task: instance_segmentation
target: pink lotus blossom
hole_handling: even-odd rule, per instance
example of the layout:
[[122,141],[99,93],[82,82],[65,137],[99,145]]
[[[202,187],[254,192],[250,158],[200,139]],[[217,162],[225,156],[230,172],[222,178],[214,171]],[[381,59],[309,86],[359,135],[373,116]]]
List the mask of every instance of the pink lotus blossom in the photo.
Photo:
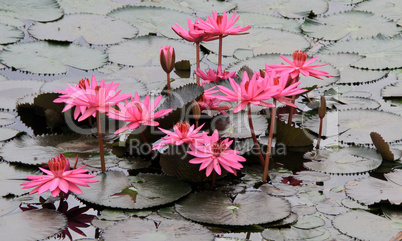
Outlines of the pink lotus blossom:
[[202,134],[198,133],[204,125],[205,123],[195,129],[194,125],[189,126],[191,125],[186,121],[181,121],[176,124],[173,128],[174,132],[169,131],[161,128],[157,128],[169,136],[167,137],[162,137],[163,141],[155,145],[154,144],[153,150],[159,149],[167,145],[174,145],[191,144],[197,139],[201,138]]
[[222,36],[224,37],[228,35],[238,35],[249,34],[246,31],[250,29],[252,25],[249,25],[245,27],[239,27],[241,26],[233,27],[233,25],[238,21],[239,17],[236,18],[236,12],[232,15],[230,19],[228,21],[226,10],[222,15],[218,15],[216,11],[213,11],[212,14],[214,16],[208,16],[208,19],[206,21],[200,20],[199,21],[196,25],[198,28],[205,31],[205,33],[215,36]]
[[188,153],[196,157],[188,161],[192,164],[201,164],[199,171],[206,169],[206,176],[209,176],[213,169],[219,175],[221,175],[221,166],[226,170],[231,173],[237,176],[236,170],[240,170],[243,166],[238,162],[243,162],[247,160],[239,155],[240,151],[229,149],[229,148],[233,141],[229,141],[229,139],[219,140],[219,135],[216,129],[210,137],[204,131],[201,139],[195,141],[190,147],[191,151],[188,151]]
[[228,116],[228,115],[225,111],[230,109],[232,107],[230,106],[220,106],[220,104],[222,101],[216,98],[216,96],[205,95],[205,93],[198,102],[201,111],[204,110],[216,110],[220,112],[220,113]]
[[108,114],[109,117],[118,120],[129,122],[127,125],[118,130],[113,134],[117,134],[125,131],[129,129],[133,130],[137,128],[141,125],[158,126],[159,124],[158,122],[153,120],[161,117],[166,115],[172,111],[172,109],[168,109],[162,110],[152,113],[162,98],[162,96],[157,97],[151,105],[149,95],[146,96],[142,104],[140,97],[136,91],[134,98],[135,99],[131,98],[131,102],[126,101],[125,100],[126,104],[121,103],[117,104],[120,110],[112,109]]
[[189,30],[186,30],[182,28],[179,24],[175,23],[176,25],[177,26],[172,26],[172,28],[179,36],[188,41],[198,43],[202,41],[209,41],[217,39],[218,37],[213,36],[206,34],[203,30],[199,30],[197,26],[199,19],[195,19],[194,24],[189,17],[187,20]]
[[316,78],[322,79],[321,75],[322,76],[329,77],[334,77],[325,71],[313,69],[317,67],[325,66],[327,64],[315,65],[309,65],[312,63],[319,58],[315,57],[311,59],[306,62],[307,58],[307,54],[305,52],[299,51],[295,51],[293,54],[293,62],[281,55],[280,56],[283,60],[287,62],[290,66],[281,64],[282,65],[268,65],[268,67],[272,68],[279,72],[285,71],[285,72],[289,73],[292,79],[295,79],[300,73],[304,75],[305,76],[310,76],[310,75]]
[[258,72],[254,73],[251,80],[249,78],[247,72],[244,72],[242,81],[239,86],[234,80],[235,79],[229,78],[233,91],[223,86],[218,85],[218,87],[222,93],[227,96],[216,96],[216,98],[226,101],[240,101],[240,104],[234,108],[234,114],[245,108],[249,103],[251,104],[263,106],[268,107],[273,107],[273,105],[269,103],[263,102],[269,99],[276,94],[275,89],[271,89],[267,88],[267,79],[260,76]]
[[195,73],[201,78],[204,80],[201,84],[212,82],[216,82],[230,78],[236,78],[237,76],[235,72],[228,72],[226,71],[222,72],[222,67],[220,66],[218,66],[217,71],[210,69],[209,68],[208,73],[205,69],[205,73],[199,68]]
[[70,86],[64,90],[56,90],[63,95],[53,101],[56,103],[67,103],[63,111],[64,112],[76,106],[74,114],[74,118],[77,119],[80,113],[81,115],[77,121],[81,121],[87,118],[91,115],[95,117],[97,112],[98,111],[102,113],[108,112],[111,107],[124,100],[130,97],[130,94],[124,94],[118,95],[122,91],[120,90],[116,92],[119,83],[115,84],[113,82],[106,84],[103,78],[99,86],[94,75],[93,74],[91,82],[85,80],[81,80],[79,84],[74,86]]
[[46,174],[46,175],[27,176],[27,178],[31,180],[23,183],[20,185],[24,185],[23,189],[35,187],[29,194],[37,193],[41,194],[49,189],[55,198],[61,191],[67,194],[70,191],[77,193],[82,194],[81,190],[77,185],[89,187],[88,183],[98,182],[98,180],[90,179],[96,176],[91,174],[84,174],[89,170],[85,169],[81,169],[86,165],[80,167],[76,169],[70,170],[70,164],[63,154],[59,154],[58,156],[49,160],[48,164],[50,171],[40,167],[38,168]]

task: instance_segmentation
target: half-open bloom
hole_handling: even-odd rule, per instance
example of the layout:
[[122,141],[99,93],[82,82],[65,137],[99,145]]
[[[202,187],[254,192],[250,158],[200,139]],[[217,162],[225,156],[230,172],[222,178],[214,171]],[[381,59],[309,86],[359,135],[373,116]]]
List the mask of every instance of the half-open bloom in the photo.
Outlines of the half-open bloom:
[[186,30],[182,28],[179,24],[175,23],[176,25],[177,26],[172,26],[172,28],[179,36],[188,41],[198,43],[202,41],[209,41],[217,39],[219,37],[212,36],[207,34],[202,30],[200,30],[197,26],[199,19],[195,19],[194,24],[189,17],[187,20],[189,30]]
[[108,117],[118,120],[129,122],[127,125],[117,130],[114,134],[117,134],[125,131],[129,129],[133,130],[137,128],[141,125],[158,126],[159,124],[158,122],[153,120],[154,119],[159,118],[166,115],[172,111],[172,109],[166,109],[162,110],[152,113],[162,98],[162,96],[157,97],[153,103],[150,103],[150,98],[148,94],[142,103],[141,99],[136,91],[134,98],[135,99],[131,98],[131,102],[125,101],[126,104],[121,103],[117,104],[119,110],[113,109],[108,113]]
[[252,25],[249,25],[245,27],[237,26],[238,27],[233,27],[233,26],[237,21],[239,19],[239,15],[236,19],[236,12],[233,14],[229,20],[228,19],[226,11],[221,15],[217,15],[219,14],[215,11],[212,12],[212,17],[208,15],[208,19],[205,21],[200,19],[196,24],[196,26],[200,29],[205,31],[205,33],[216,36],[222,36],[224,37],[230,35],[238,35],[249,34],[246,31],[250,29]]
[[89,187],[88,183],[98,182],[98,180],[90,179],[96,176],[91,174],[85,174],[88,170],[82,168],[86,165],[80,167],[76,169],[70,170],[70,164],[63,154],[59,154],[58,156],[49,160],[48,164],[50,171],[40,167],[38,168],[46,174],[46,175],[27,176],[27,178],[31,180],[23,183],[20,185],[24,185],[23,189],[37,187],[28,194],[36,193],[41,194],[49,189],[55,198],[61,191],[67,194],[70,190],[71,192],[82,194],[81,190],[77,185]]
[[222,67],[220,66],[218,66],[217,71],[211,69],[205,70],[205,74],[199,67],[195,72],[200,78],[204,80],[201,84],[212,82],[216,82],[230,78],[235,78],[237,77],[236,72],[232,72],[222,71]]
[[163,69],[166,73],[170,73],[173,69],[175,64],[175,52],[173,47],[169,46],[165,46],[160,49],[160,62]]
[[[67,103],[63,111],[64,112],[76,106],[74,113],[74,118],[81,121],[87,118],[91,115],[95,117],[97,111],[104,113],[108,112],[111,107],[124,100],[130,97],[130,94],[120,94],[121,90],[116,92],[119,83],[115,84],[113,82],[106,84],[103,78],[99,86],[94,74],[90,82],[82,79],[79,84],[74,86],[69,85],[69,87],[64,90],[56,90],[63,95],[53,101],[56,103]],[[78,119],[78,117],[81,113],[81,115]]]
[[162,128],[157,128],[169,136],[165,137],[161,137],[163,141],[155,145],[154,144],[153,150],[155,150],[163,147],[167,145],[174,145],[191,144],[197,139],[201,138],[202,134],[198,133],[204,125],[205,123],[200,126],[197,128],[194,127],[194,125],[189,126],[191,125],[186,121],[180,121],[173,127],[174,131],[174,132],[166,130]]
[[210,137],[204,131],[201,139],[195,141],[190,147],[191,150],[187,152],[197,158],[190,159],[189,163],[194,164],[201,164],[199,170],[206,169],[206,175],[207,177],[211,174],[213,170],[219,175],[221,175],[221,166],[227,171],[236,175],[236,170],[240,170],[243,166],[240,162],[246,161],[246,159],[239,155],[240,151],[229,149],[229,148],[233,141],[229,141],[229,139],[219,140],[219,135],[216,129]]
[[285,64],[277,65],[268,65],[268,67],[272,68],[279,72],[285,71],[285,72],[289,73],[292,79],[295,79],[300,73],[304,75],[305,76],[312,76],[316,78],[322,79],[321,75],[322,76],[329,77],[334,77],[325,71],[313,69],[315,68],[324,66],[327,64],[315,65],[311,65],[314,61],[318,59],[318,57],[315,57],[307,61],[307,55],[305,52],[299,51],[295,51],[293,54],[293,62],[281,55],[280,56],[283,60],[287,62],[289,65],[283,65]]

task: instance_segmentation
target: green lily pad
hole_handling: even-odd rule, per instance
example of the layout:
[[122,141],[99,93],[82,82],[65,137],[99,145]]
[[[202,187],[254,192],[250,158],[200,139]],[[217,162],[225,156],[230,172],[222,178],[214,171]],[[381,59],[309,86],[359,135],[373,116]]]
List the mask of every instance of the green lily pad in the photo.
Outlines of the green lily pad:
[[398,54],[402,49],[402,37],[398,36],[391,38],[380,35],[372,38],[366,39],[360,39],[345,41],[340,41],[331,45],[323,47],[320,53],[356,53],[365,58],[363,58],[351,64],[351,66],[359,68],[377,70],[391,69],[398,68],[402,67],[402,58],[400,54]]
[[[275,29],[265,28],[251,28],[248,32],[250,34],[235,36],[229,36],[223,39],[223,55],[228,56],[234,55],[235,51],[239,49],[252,51],[254,56],[262,54],[273,53],[293,54],[295,49],[303,51],[310,47],[310,43],[306,38],[299,34]],[[208,42],[202,42],[201,45],[214,53],[218,53],[218,49],[219,41],[210,41]],[[265,62],[262,62],[261,64],[265,69]],[[240,56],[235,56],[236,58],[240,58]]]
[[100,45],[107,44],[113,44],[121,42],[125,39],[133,38],[137,35],[138,31],[135,27],[126,22],[109,17],[100,15],[86,14],[75,14],[71,15],[65,15],[61,20],[50,23],[38,23],[29,27],[28,32],[37,39],[42,40],[48,40],[67,41],[72,42],[82,36],[88,43]]
[[354,209],[354,210],[358,209],[365,210],[370,210],[370,208],[366,205],[358,203],[358,202],[348,198],[344,198],[346,199],[342,199],[341,202],[342,205],[350,209]]
[[381,180],[376,178],[369,177],[356,181],[350,181],[345,184],[346,194],[351,198],[363,204],[370,205],[381,202],[382,200],[387,201],[387,200],[392,204],[400,205],[402,202],[402,186],[398,185],[393,182],[389,182]]
[[301,32],[299,23],[296,20],[290,19],[281,18],[265,14],[266,13],[261,13],[243,12],[239,11],[237,12],[240,17],[236,24],[243,26],[252,25],[253,28],[263,27],[264,28],[269,28],[288,31],[299,33]]
[[0,2],[0,8],[2,10],[0,15],[4,15],[8,16],[11,15],[16,18],[33,20],[37,21],[42,22],[52,21],[61,18],[63,15],[63,10],[59,6],[56,0],[16,0],[18,1],[10,0],[5,0]]
[[[229,116],[228,124],[224,130],[219,131],[221,137],[226,138],[251,138],[251,133],[248,119],[248,115],[246,111],[242,111],[237,113],[236,113]],[[252,114],[251,116],[254,128],[255,134],[258,135],[264,133],[268,126],[267,119],[261,115],[257,114]]]
[[0,164],[0,196],[5,196],[9,194],[13,194],[18,196],[30,192],[26,189],[22,189],[21,183],[25,180],[26,180],[26,176],[39,174],[37,170],[32,170],[21,168],[16,167],[4,162]]
[[356,97],[348,96],[342,97],[344,96],[341,96],[337,97],[332,97],[333,101],[334,99],[335,101],[331,103],[327,103],[328,108],[330,105],[328,104],[330,104],[338,110],[347,110],[363,108],[366,109],[377,109],[380,107],[380,103],[375,100],[368,98]]
[[30,240],[40,240],[45,239],[63,230],[67,225],[67,218],[62,214],[52,210],[46,209],[42,209],[38,210],[35,210],[20,212],[9,215],[4,216],[0,216],[0,231],[2,234],[2,239],[7,240],[23,241]]
[[76,0],[57,0],[60,5],[66,14],[85,13],[91,13],[95,14],[104,15],[111,11],[120,7],[124,6],[126,4],[115,1],[105,0],[88,0],[84,1]]
[[107,60],[107,55],[102,51],[95,49],[80,46],[72,44],[63,45],[50,43],[45,41],[38,41],[34,42],[29,42],[18,44],[8,45],[0,54],[0,61],[6,65],[24,71],[41,74],[61,74],[67,72],[67,66],[68,66],[84,70],[89,70],[98,68],[104,65]]
[[99,182],[92,184],[90,188],[84,187],[82,188],[83,194],[76,194],[77,198],[83,201],[102,206],[114,208],[129,209],[142,209],[162,205],[173,202],[182,197],[188,194],[191,190],[190,186],[176,178],[151,174],[143,174],[141,173],[134,177],[127,177],[121,172],[113,171],[109,171],[101,174],[96,177]]
[[7,126],[12,124],[15,123],[15,117],[16,119],[15,115],[14,115],[10,113],[4,112],[0,112],[0,127]]
[[392,182],[400,186],[402,186],[402,170],[396,169],[391,172],[386,174],[384,174],[384,175],[387,180]]
[[278,197],[274,197],[258,192],[252,192],[240,193],[232,197],[220,192],[205,191],[192,194],[175,205],[175,209],[184,217],[198,222],[222,225],[228,225],[241,226],[273,222],[287,217],[290,213],[290,204],[284,199]]
[[[109,55],[109,60],[116,63],[132,66],[156,65],[159,66],[160,64],[160,56],[159,58],[160,47],[168,45],[173,47],[175,50],[176,62],[184,59],[188,59],[193,64],[196,62],[195,55],[188,55],[188,53],[195,53],[195,47],[190,44],[162,37],[150,36],[145,36],[130,40],[126,41],[117,45],[112,46],[106,51]],[[161,67],[159,72],[165,73]],[[137,56],[133,59],[132,56]],[[202,53],[200,57],[202,59]],[[165,77],[166,80],[166,74]]]
[[248,12],[255,12],[267,14],[271,15],[277,12],[284,17],[289,18],[303,18],[308,16],[312,10],[315,14],[320,14],[325,13],[328,9],[328,2],[321,0],[315,0],[306,2],[295,0],[268,0],[264,1],[254,0],[245,2],[240,0],[235,1],[238,5],[238,9]]
[[43,83],[42,81],[30,80],[5,80],[0,82],[0,107],[5,109],[14,110],[21,98],[25,96],[34,97],[34,94],[38,92],[40,87]]
[[295,205],[297,206],[292,206],[292,211],[300,216],[310,215],[316,213],[317,211],[316,207],[315,206],[303,205]]
[[296,194],[297,192],[296,188],[293,187],[293,186],[281,183],[275,183],[271,184],[264,184],[259,188],[264,192],[274,196],[292,196]]
[[313,20],[307,20],[300,26],[304,33],[311,37],[328,40],[339,40],[349,35],[353,39],[358,39],[372,37],[380,34],[390,37],[399,33],[400,31],[395,23],[386,19],[368,12],[350,11],[343,12],[331,15],[314,18]]
[[326,199],[321,190],[318,189],[314,187],[311,187],[307,186],[307,189],[303,190],[300,190],[299,188],[299,192],[297,195],[302,201],[302,202],[307,204],[310,205],[315,205],[322,202]]
[[342,213],[350,211],[349,210],[349,209],[343,206],[337,200],[333,199],[328,199],[323,202],[318,204],[316,208],[317,208],[318,211],[324,214],[331,215],[338,215]]
[[0,37],[0,44],[7,44],[16,42],[24,38],[24,33],[20,30],[18,28],[1,24],[0,25],[0,32],[2,32],[2,34]]
[[300,180],[306,182],[323,182],[331,179],[330,175],[314,171],[301,171],[296,173],[297,175],[293,176],[298,180]]
[[381,91],[381,96],[385,98],[395,98],[402,97],[402,82],[398,82],[394,84],[389,86],[384,87]]
[[22,21],[13,17],[10,13],[10,15],[5,15],[1,14],[0,17],[0,22],[5,25],[16,27],[24,27],[25,23]]
[[298,218],[298,216],[297,214],[292,212],[289,216],[284,219],[283,219],[279,221],[269,223],[264,225],[264,227],[272,228],[273,227],[279,227],[288,225],[292,224],[296,222]]
[[314,160],[310,162],[304,162],[303,165],[307,168],[315,171],[327,173],[332,174],[349,174],[364,173],[373,170],[377,168],[381,165],[382,161],[381,155],[373,149],[366,148],[360,147],[347,147],[339,149],[332,149],[316,150],[305,154],[304,158]]
[[333,222],[333,226],[343,233],[354,238],[362,240],[390,240],[399,233],[402,228],[402,225],[391,221],[387,219],[365,211],[357,210],[358,211],[353,211],[336,216]]
[[287,228],[279,229],[273,228],[265,229],[261,234],[261,236],[266,240],[275,241],[296,240],[307,240],[320,236],[324,234],[324,230],[317,229],[307,230],[300,229],[291,227],[292,228]]
[[[131,6],[127,6],[122,8],[117,9],[109,13],[108,16],[123,20],[132,24],[139,29],[139,36],[159,33],[169,38],[182,39],[170,27],[176,23],[185,28],[187,27],[187,18],[193,18],[191,15],[173,10],[167,9],[165,8],[153,7]],[[159,48],[163,45],[159,46],[157,52],[159,57]],[[165,21],[168,19],[172,19],[172,21]]]
[[299,218],[296,223],[292,225],[294,227],[299,229],[310,230],[319,227],[324,226],[325,222],[322,218],[315,216],[309,215],[311,216],[305,216],[299,217]]
[[185,220],[174,208],[174,206],[169,207],[163,208],[162,208],[157,211],[158,215],[165,218],[169,219],[178,220]]
[[4,128],[0,128],[0,141],[5,141],[11,139],[17,135],[20,131],[15,129],[8,128],[2,127]]
[[123,222],[120,222],[113,226],[106,228],[102,235],[104,241],[111,240],[115,241],[119,240],[123,241],[128,240],[145,240],[149,241],[172,240],[182,241],[193,240],[195,241],[214,240],[214,234],[206,228],[198,224],[183,220],[172,220],[159,218],[155,220],[151,219],[131,218]]
[[402,5],[400,1],[396,0],[389,0],[385,1],[365,1],[359,4],[354,8],[355,10],[372,12],[373,13],[395,21],[398,25],[402,26],[402,17],[401,19],[402,11]]

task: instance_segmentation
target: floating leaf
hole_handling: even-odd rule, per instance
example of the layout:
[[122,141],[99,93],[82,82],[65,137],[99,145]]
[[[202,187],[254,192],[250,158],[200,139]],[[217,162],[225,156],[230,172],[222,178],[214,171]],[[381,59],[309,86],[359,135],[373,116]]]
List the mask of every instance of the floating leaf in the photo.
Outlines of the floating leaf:
[[389,173],[385,174],[384,175],[387,180],[392,182],[400,186],[402,186],[402,170],[396,169],[394,171]]
[[0,82],[0,107],[6,109],[13,110],[16,108],[17,102],[21,98],[25,96],[32,96],[32,99],[34,94],[38,92],[40,87],[43,83],[42,81],[30,80],[5,80]]
[[15,122],[15,118],[16,118],[13,114],[5,112],[0,112],[0,127],[7,126],[13,124]]
[[15,27],[8,26],[6,25],[0,24],[0,32],[2,33],[0,37],[0,44],[7,44],[16,42],[24,38],[24,33],[20,30]]
[[0,22],[5,25],[16,27],[24,27],[25,23],[22,21],[13,17],[12,15],[1,15],[0,13]]
[[267,195],[260,192],[254,192],[240,193],[231,198],[227,195],[219,192],[205,191],[192,194],[185,199],[175,204],[175,208],[180,214],[186,218],[199,222],[221,225],[230,225],[241,226],[273,222],[287,217],[290,213],[290,204],[284,199]]
[[402,51],[402,37],[398,36],[390,38],[380,35],[377,36],[369,39],[362,39],[346,41],[340,41],[331,45],[323,47],[320,53],[356,53],[365,58],[363,58],[351,64],[351,66],[359,68],[378,70],[399,68],[402,67],[402,56],[398,53]]
[[90,13],[104,15],[113,10],[123,6],[125,4],[116,1],[104,0],[88,0],[84,1],[78,0],[57,0],[60,5],[66,14],[83,13]]
[[2,9],[1,15],[7,15],[5,16],[11,15],[16,18],[33,20],[37,21],[42,22],[52,21],[61,18],[63,15],[63,10],[59,6],[56,0],[16,0],[18,1],[10,0],[4,0],[0,2],[0,9]]
[[317,212],[317,210],[315,206],[301,205],[295,205],[297,206],[292,206],[292,211],[300,216],[309,215],[313,214]]
[[238,25],[243,26],[252,25],[253,28],[262,27],[270,28],[274,29],[283,30],[299,33],[301,32],[299,23],[296,20],[281,18],[269,15],[266,15],[266,13],[262,13],[240,12],[240,11],[236,13],[238,13],[240,17],[238,21],[237,22]]
[[67,41],[72,42],[78,38],[83,37],[85,41],[91,44],[103,45],[104,44],[114,44],[122,41],[125,39],[133,38],[137,35],[138,31],[135,27],[126,22],[105,16],[88,14],[74,14],[64,16],[61,20],[49,23],[38,23],[29,27],[28,32],[37,39],[42,40],[48,40]]
[[402,187],[394,183],[381,180],[376,178],[369,177],[356,181],[350,181],[345,184],[346,194],[353,199],[363,204],[370,205],[381,202],[382,200],[386,201],[387,200],[392,204],[400,205],[402,202]]
[[282,220],[266,224],[265,223],[264,227],[272,228],[270,227],[279,227],[288,225],[292,224],[296,222],[298,218],[298,216],[297,214],[292,212],[289,216]]
[[83,194],[77,194],[76,197],[83,201],[107,207],[127,209],[141,209],[170,203],[188,194],[191,190],[189,185],[178,179],[170,177],[151,174],[140,174],[134,177],[127,177],[121,172],[109,171],[98,175],[95,179],[99,180],[99,182],[92,184],[90,188],[82,187]]
[[44,41],[38,41],[36,42],[29,42],[18,44],[8,45],[0,54],[0,60],[9,67],[13,67],[23,71],[41,74],[59,74],[67,72],[67,66],[68,66],[84,70],[89,70],[98,68],[104,65],[107,60],[107,55],[99,50],[71,44],[66,45],[54,44]]
[[296,174],[298,174],[293,177],[297,179],[306,182],[323,182],[331,179],[330,175],[314,171],[301,171],[296,173]]
[[291,227],[291,228],[276,229],[272,228],[266,229],[261,233],[261,236],[266,240],[278,241],[295,240],[306,240],[315,238],[324,234],[324,231],[319,229],[305,230],[295,228]]
[[402,26],[402,17],[401,19],[402,13],[402,5],[400,1],[396,0],[388,0],[386,1],[363,1],[365,2],[359,4],[354,8],[355,10],[372,12],[373,13],[395,21],[398,25]]
[[103,232],[102,236],[105,241],[110,240],[116,241],[119,240],[123,241],[128,240],[145,240],[149,241],[172,240],[182,241],[193,240],[195,241],[214,240],[214,234],[206,228],[198,224],[183,220],[171,220],[162,218],[157,220],[149,219],[131,218],[123,222],[120,222],[113,226],[109,227]]
[[368,12],[348,11],[340,13],[321,17],[314,18],[313,20],[307,20],[300,26],[304,33],[311,37],[328,40],[338,40],[350,35],[351,39],[356,39],[372,37],[378,34],[382,34],[390,37],[399,33],[400,32],[395,23],[386,19]]
[[356,97],[348,96],[342,97],[344,96],[340,96],[338,97],[333,97],[331,98],[335,101],[331,103],[328,104],[331,105],[332,103],[332,106],[339,110],[348,110],[361,108],[368,109],[378,109],[380,106],[379,102],[369,98]]
[[349,174],[364,173],[375,169],[379,167],[382,163],[382,159],[380,155],[373,149],[364,148],[356,147],[347,147],[339,149],[332,149],[316,150],[305,154],[304,157],[314,161],[308,162],[304,162],[303,165],[307,168],[316,171],[332,174]]
[[316,208],[317,208],[318,211],[324,214],[331,215],[338,215],[342,213],[350,211],[349,210],[349,209],[341,205],[337,200],[333,199],[328,199],[323,202],[318,204]]
[[[251,138],[251,133],[248,119],[248,115],[246,111],[242,111],[237,113],[231,114],[229,117],[228,124],[224,130],[219,131],[220,136],[224,138]],[[254,128],[255,134],[258,135],[264,133],[268,126],[267,119],[263,116],[259,114],[252,114],[251,116]],[[225,118],[225,115],[220,117]]]
[[380,241],[384,240],[388,241],[398,233],[402,229],[402,225],[391,221],[387,219],[370,213],[362,210],[356,210],[358,211],[353,211],[336,216],[333,222],[334,227],[344,234],[348,235],[360,240],[376,240]]
[[2,127],[4,128],[0,128],[0,141],[5,141],[10,139],[16,136],[20,131],[16,130],[17,129],[6,128]]
[[402,97],[402,82],[398,82],[394,84],[393,85],[384,87],[381,91],[381,93],[382,97],[387,98],[395,98]]
[[292,196],[296,194],[297,192],[297,191],[293,186],[281,183],[274,183],[272,184],[263,184],[260,188],[262,191],[274,196]]
[[346,199],[342,199],[341,202],[342,205],[350,209],[354,209],[369,210],[371,209],[366,205],[361,204],[356,201],[353,200],[348,198],[344,198]]
[[270,0],[264,1],[254,0],[245,2],[240,0],[235,1],[238,5],[238,9],[248,12],[255,12],[273,15],[276,11],[277,12],[284,17],[291,18],[300,18],[307,17],[312,10],[316,14],[320,14],[325,13],[328,9],[328,2],[321,0],[315,0],[306,2],[302,1],[294,0]]
[[28,169],[20,168],[11,165],[7,163],[3,162],[4,163],[0,163],[0,196],[5,196],[9,194],[20,195],[30,192],[26,189],[22,189],[21,183],[25,180],[26,180],[26,176],[33,175],[37,174],[37,170],[33,171]]
[[[133,66],[155,65],[160,66],[160,59],[159,54],[161,46],[169,45],[176,49],[176,61],[187,59],[192,63],[196,63],[195,56],[186,54],[195,52],[195,48],[190,44],[162,37],[150,36],[145,36],[130,40],[126,41],[117,45],[112,46],[106,51],[109,55],[109,60],[113,62],[126,65]],[[159,71],[163,72],[162,67]],[[202,59],[202,53],[200,57]],[[131,56],[137,56],[134,58]]]
[[301,218],[300,216],[296,223],[291,226],[301,229],[310,230],[319,227],[323,226],[325,223],[325,221],[321,218],[314,216],[302,216]]
[[293,126],[288,125],[284,122],[279,120],[275,122],[277,123],[276,141],[277,143],[281,143],[287,146],[308,146],[313,144],[313,136],[311,135],[306,131],[300,128]]

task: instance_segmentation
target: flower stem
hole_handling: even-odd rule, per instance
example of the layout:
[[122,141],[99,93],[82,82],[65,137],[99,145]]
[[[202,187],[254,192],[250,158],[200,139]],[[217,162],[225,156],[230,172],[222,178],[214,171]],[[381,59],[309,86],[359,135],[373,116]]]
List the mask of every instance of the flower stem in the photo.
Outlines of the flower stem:
[[215,188],[216,184],[216,173],[217,172],[213,171],[212,176],[212,188]]
[[222,47],[223,37],[221,34],[219,37],[219,48],[218,63],[218,67],[221,66],[222,66]]
[[155,156],[155,152],[153,151],[151,146],[148,142],[144,133],[145,132],[141,132],[141,136],[145,145],[147,145],[149,149],[152,156]]
[[[200,67],[200,42],[196,42],[196,68],[197,72]],[[197,85],[200,85],[200,78],[197,74],[196,76],[196,81]]]
[[[290,106],[289,116],[288,117],[288,121],[287,123],[290,127],[292,124],[292,120],[293,116],[294,108],[293,106]],[[293,105],[295,102],[296,97],[295,95],[293,95],[290,101]]]
[[170,84],[170,73],[167,73],[167,88],[168,94],[169,96],[171,91]]
[[276,110],[276,101],[274,98],[273,101],[274,107],[272,107],[271,120],[270,124],[270,128],[268,140],[268,144],[266,154],[265,163],[263,173],[263,177],[262,181],[265,182],[267,181],[268,177],[269,159],[270,161],[272,143],[274,127],[275,126]]
[[320,144],[322,133],[323,122],[323,118],[320,118],[320,123],[319,130],[318,139],[316,147],[316,149],[319,149],[320,148]]
[[251,116],[251,108],[250,104],[247,105],[248,115],[248,120],[251,133],[254,144],[257,150],[257,151],[261,166],[264,167],[264,160],[261,151],[260,146],[256,137],[255,133]]
[[101,165],[101,169],[103,172],[106,171],[105,165],[104,152],[103,141],[101,129],[100,113],[98,110],[96,114],[97,125],[98,135],[99,147],[100,155]]

